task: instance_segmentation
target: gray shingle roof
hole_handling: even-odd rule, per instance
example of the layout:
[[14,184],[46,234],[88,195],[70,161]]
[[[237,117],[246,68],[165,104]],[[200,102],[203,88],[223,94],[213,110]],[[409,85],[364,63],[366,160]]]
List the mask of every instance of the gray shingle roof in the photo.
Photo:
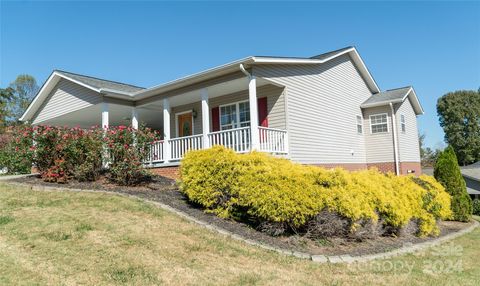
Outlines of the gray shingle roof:
[[468,177],[475,180],[480,181],[480,161],[473,164],[466,166],[461,167],[461,172],[463,176]]
[[366,106],[374,104],[387,103],[403,99],[407,94],[411,87],[409,85],[408,87],[404,87],[396,89],[389,90],[375,94],[373,95],[364,102],[363,101],[362,106]]
[[82,75],[68,72],[59,70],[54,70],[58,73],[61,74],[95,88],[100,89],[104,88],[105,89],[109,89],[121,92],[133,93],[144,89],[144,88],[128,84],[107,80],[97,78],[89,76]]

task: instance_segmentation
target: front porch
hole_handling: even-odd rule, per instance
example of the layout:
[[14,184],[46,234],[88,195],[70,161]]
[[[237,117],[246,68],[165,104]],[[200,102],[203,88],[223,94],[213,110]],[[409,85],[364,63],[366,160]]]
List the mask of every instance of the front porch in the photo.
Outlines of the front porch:
[[[207,149],[215,145],[221,145],[240,153],[244,153],[254,150],[284,156],[288,154],[288,135],[286,129],[284,94],[284,87],[277,86],[266,80],[258,79],[253,76],[247,77],[243,75],[203,86],[168,96],[158,95],[146,101],[139,101],[131,109],[131,125],[137,129],[141,121],[147,126],[161,131],[162,139],[150,145],[148,157],[144,164],[151,167],[157,167],[177,165],[187,152],[191,150]],[[110,117],[108,104],[104,105],[102,116],[102,126],[107,129]],[[143,118],[142,114],[148,115]]]
[[253,150],[275,154],[282,155],[288,154],[288,141],[287,132],[284,130],[262,127],[257,127],[256,133],[258,134],[259,141],[258,148],[253,148],[254,144],[252,140],[252,127],[244,127],[207,133],[206,140],[203,135],[196,135],[173,138],[167,141],[163,140],[155,142],[150,145],[148,157],[145,163],[152,167],[158,167],[164,165],[171,165],[172,163],[179,162],[188,151],[195,150],[205,149],[215,145],[221,145],[231,149],[238,153],[244,153]]

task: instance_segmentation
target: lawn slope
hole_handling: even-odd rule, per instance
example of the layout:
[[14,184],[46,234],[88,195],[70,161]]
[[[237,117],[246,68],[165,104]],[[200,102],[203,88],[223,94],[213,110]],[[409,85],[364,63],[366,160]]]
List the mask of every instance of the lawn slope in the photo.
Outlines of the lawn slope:
[[[401,256],[391,260],[352,266],[342,265],[317,264],[253,247],[206,230],[175,215],[143,202],[118,196],[96,193],[33,191],[23,188],[13,187],[0,183],[0,285],[39,285],[77,284],[100,285],[123,284],[133,285],[182,284],[262,285],[299,284],[305,285],[332,284],[346,285],[365,284],[398,285],[402,284],[473,285],[475,281],[480,281],[480,271],[477,258],[480,254],[480,229],[453,241],[449,249],[455,249],[452,253],[439,256],[438,251],[427,251],[422,254]],[[423,273],[431,262],[437,263],[434,273]],[[453,269],[447,269],[448,260],[457,263]],[[396,265],[397,271],[391,269],[389,265]],[[405,267],[413,264],[412,272]]]

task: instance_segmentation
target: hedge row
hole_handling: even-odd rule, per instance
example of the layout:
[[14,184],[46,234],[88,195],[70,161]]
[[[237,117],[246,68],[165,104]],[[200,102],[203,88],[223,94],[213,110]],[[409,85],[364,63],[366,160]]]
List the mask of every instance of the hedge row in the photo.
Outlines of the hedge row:
[[308,226],[318,224],[323,218],[324,214],[332,214],[348,221],[348,231],[354,233],[367,224],[393,228],[399,230],[406,226],[412,221],[418,222],[417,234],[421,236],[438,234],[437,220],[451,217],[450,197],[439,183],[429,176],[418,177],[385,175],[375,170],[348,172],[341,169],[328,170],[317,167],[295,164],[288,160],[276,158],[257,152],[240,155],[220,146],[216,146],[210,149],[189,152],[182,161],[181,170],[181,189],[192,202],[199,204],[209,211],[226,218],[257,220],[260,225],[271,224],[282,225],[296,231],[308,231]]
[[[43,179],[50,182],[65,183],[73,178],[79,181],[94,181],[98,179],[101,173],[105,171],[112,182],[121,185],[132,185],[142,182],[148,175],[142,164],[147,155],[149,143],[159,139],[159,134],[147,128],[136,130],[126,126],[120,126],[112,127],[107,130],[97,127],[93,127],[89,129],[47,126],[37,126],[33,127],[22,125],[9,130],[9,139],[5,142],[0,154],[0,166],[5,166],[10,173],[29,173],[32,164],[36,166]],[[104,170],[105,165],[108,161],[108,169]]]

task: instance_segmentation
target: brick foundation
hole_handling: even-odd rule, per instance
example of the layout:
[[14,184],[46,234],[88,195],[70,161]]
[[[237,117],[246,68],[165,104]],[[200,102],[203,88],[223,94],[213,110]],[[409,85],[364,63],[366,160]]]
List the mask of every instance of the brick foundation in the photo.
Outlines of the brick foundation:
[[400,162],[400,166],[401,174],[411,174],[413,170],[415,172],[413,172],[416,176],[420,176],[422,173],[421,163],[419,162]]
[[[385,173],[390,172],[395,173],[395,166],[394,162],[383,162],[381,163],[371,163],[367,164],[357,163],[350,163],[328,164],[313,164],[316,166],[323,167],[329,169],[339,167],[346,169],[344,170],[353,171],[362,170],[367,168],[371,168],[375,167],[380,171]],[[179,180],[179,166],[171,166],[169,167],[162,167],[149,169],[151,173],[172,179]],[[422,174],[420,162],[400,162],[400,170],[402,175],[406,175],[412,173],[414,170],[413,174],[418,176]]]
[[395,173],[395,163],[393,162],[382,162],[378,163],[368,163],[367,165],[369,169],[372,168],[376,168],[380,171],[384,173],[390,172]]
[[150,172],[154,174],[172,179],[176,180],[179,179],[179,166],[174,166],[170,167],[165,167],[155,168],[149,169]]
[[328,169],[338,168],[339,167],[349,171],[353,171],[362,170],[367,168],[367,166],[366,164],[358,163],[341,163],[337,164],[314,164],[315,166],[322,167]]

